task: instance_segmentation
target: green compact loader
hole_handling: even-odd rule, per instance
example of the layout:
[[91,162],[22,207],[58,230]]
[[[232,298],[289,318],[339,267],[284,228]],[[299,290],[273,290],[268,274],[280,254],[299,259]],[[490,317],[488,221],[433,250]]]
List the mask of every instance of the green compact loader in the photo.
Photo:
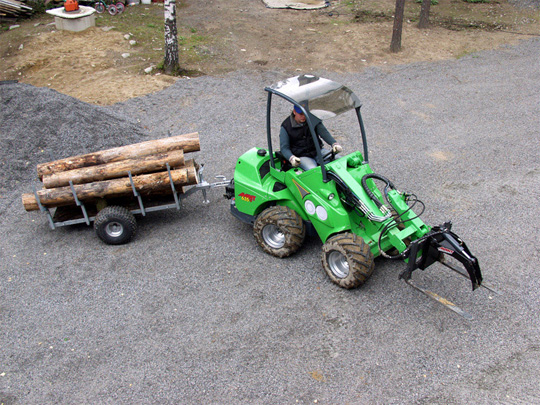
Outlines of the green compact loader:
[[[374,258],[380,256],[391,259],[401,259],[408,263],[399,277],[415,288],[466,317],[470,316],[448,301],[414,284],[411,279],[412,272],[419,268],[423,270],[437,261],[471,280],[473,290],[482,284],[482,277],[478,262],[461,239],[451,231],[451,222],[432,227],[425,224],[412,209],[418,207],[423,211],[423,203],[412,194],[400,192],[390,180],[373,172],[369,165],[366,135],[360,111],[360,100],[350,89],[333,81],[310,75],[300,75],[280,82],[267,88],[267,148],[252,148],[238,158],[233,179],[226,190],[226,196],[231,199],[231,213],[244,222],[252,224],[256,241],[265,252],[278,257],[290,256],[300,248],[306,235],[316,233],[323,242],[322,264],[330,279],[341,287],[349,289],[362,285],[374,271]],[[307,171],[291,166],[279,151],[273,151],[270,116],[273,94],[282,98],[303,110],[317,153],[318,167]],[[327,119],[354,109],[358,119],[363,149],[341,157],[329,153],[323,156],[317,135],[314,130],[314,121]],[[454,265],[456,261],[461,263],[468,273],[463,272]],[[451,256],[454,260],[445,260],[445,256]]]

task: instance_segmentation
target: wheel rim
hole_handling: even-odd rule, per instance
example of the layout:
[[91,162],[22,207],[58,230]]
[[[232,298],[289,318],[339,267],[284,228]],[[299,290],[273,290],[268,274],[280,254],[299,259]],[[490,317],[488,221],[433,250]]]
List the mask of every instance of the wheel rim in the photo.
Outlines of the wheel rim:
[[278,249],[282,248],[285,244],[285,235],[277,226],[273,225],[268,225],[263,228],[262,233],[263,239],[271,248]]
[[117,222],[111,222],[106,225],[105,230],[108,236],[115,238],[121,236],[123,232],[123,226],[121,223]]
[[338,278],[342,279],[348,276],[349,272],[349,264],[346,256],[341,253],[337,251],[332,251],[327,257],[328,266],[334,275]]

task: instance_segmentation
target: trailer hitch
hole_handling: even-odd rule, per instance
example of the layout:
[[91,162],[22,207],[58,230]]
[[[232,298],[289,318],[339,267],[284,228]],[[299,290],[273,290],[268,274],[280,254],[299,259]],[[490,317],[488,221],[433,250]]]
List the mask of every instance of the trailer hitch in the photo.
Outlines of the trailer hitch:
[[444,258],[443,254],[450,256],[462,263],[468,274],[472,284],[473,291],[482,284],[482,276],[477,258],[472,254],[465,243],[455,234],[451,232],[452,222],[446,222],[439,226],[433,227],[431,231],[423,237],[410,243],[408,249],[408,253],[403,257],[409,259],[406,269],[400,273],[399,278],[409,281],[414,270],[419,269],[424,270],[436,261],[443,262]]

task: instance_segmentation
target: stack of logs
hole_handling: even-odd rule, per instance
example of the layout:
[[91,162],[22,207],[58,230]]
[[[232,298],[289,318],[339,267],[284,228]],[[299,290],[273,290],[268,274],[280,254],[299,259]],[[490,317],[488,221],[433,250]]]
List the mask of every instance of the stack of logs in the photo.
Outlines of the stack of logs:
[[[71,180],[78,199],[82,202],[133,195],[133,190],[129,175],[131,173],[134,186],[141,196],[165,192],[171,188],[167,164],[169,164],[172,181],[176,188],[189,185],[197,184],[196,164],[193,159],[184,161],[184,153],[199,151],[200,147],[198,132],[144,142],[68,158],[37,165],[38,178],[43,182],[43,188],[37,191],[38,198],[44,207],[50,208],[76,204],[70,184]],[[38,210],[39,206],[33,193],[22,194],[22,202],[26,211]]]

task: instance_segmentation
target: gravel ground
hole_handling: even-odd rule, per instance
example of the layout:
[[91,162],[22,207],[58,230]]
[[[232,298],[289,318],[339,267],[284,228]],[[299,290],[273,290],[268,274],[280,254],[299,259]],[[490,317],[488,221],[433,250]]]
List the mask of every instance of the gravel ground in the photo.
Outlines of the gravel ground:
[[540,0],[509,0],[510,3],[516,6],[526,8],[528,7],[536,9],[540,8]]
[[[423,220],[434,225],[453,218],[454,228],[479,258],[486,281],[502,292],[499,296],[482,289],[471,293],[468,283],[435,266],[414,275],[415,280],[455,302],[476,316],[470,323],[405,285],[397,276],[404,263],[377,260],[375,273],[362,289],[343,291],[329,281],[320,265],[321,242],[312,238],[290,259],[277,259],[263,253],[256,245],[250,227],[231,217],[221,189],[210,192],[211,204],[203,205],[198,194],[184,201],[183,210],[154,213],[139,221],[139,233],[128,246],[105,246],[86,225],[50,230],[43,214],[23,212],[19,194],[30,191],[38,162],[137,141],[194,131],[200,132],[202,150],[196,158],[206,164],[207,178],[220,174],[232,177],[236,158],[248,148],[265,144],[265,86],[288,76],[281,72],[239,72],[222,77],[205,77],[181,81],[163,91],[108,108],[93,107],[49,90],[22,85],[0,85],[2,152],[0,315],[0,403],[400,403],[540,403],[539,285],[537,273],[540,256],[537,219],[539,215],[540,41],[531,39],[516,46],[472,55],[456,61],[416,64],[351,74],[319,73],[350,86],[363,100],[372,167],[403,190],[415,192],[428,206]],[[355,126],[342,118],[327,124],[348,151],[361,147]],[[285,106],[277,105],[276,123],[286,112]]]

